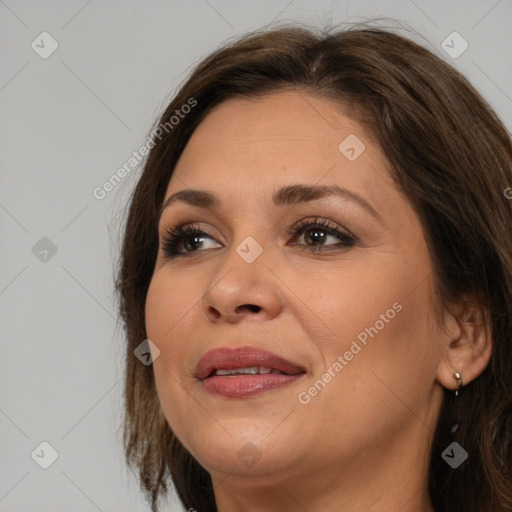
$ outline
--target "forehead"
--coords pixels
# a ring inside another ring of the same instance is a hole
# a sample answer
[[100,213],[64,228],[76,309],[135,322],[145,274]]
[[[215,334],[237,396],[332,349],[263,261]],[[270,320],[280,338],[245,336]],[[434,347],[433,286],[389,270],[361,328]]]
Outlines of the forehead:
[[358,122],[345,113],[341,104],[303,92],[285,90],[254,98],[232,98],[213,108],[197,128],[192,136],[182,157],[188,161],[194,158],[202,158],[206,156],[211,159],[217,156],[228,157],[223,151],[227,149],[229,153],[236,154],[249,151],[256,157],[259,151],[265,151],[265,160],[270,156],[279,161],[280,154],[284,149],[288,161],[307,159],[331,158],[337,161],[341,155],[339,145],[350,136],[352,141],[360,140],[359,149],[364,144],[366,153],[378,154],[377,146],[371,143],[369,135]]
[[341,104],[303,92],[285,90],[254,98],[232,98],[214,107],[194,131],[179,160],[169,184],[166,197],[185,188],[207,188],[221,195],[253,200],[256,192],[260,191],[270,200],[269,190],[292,183],[301,183],[327,185],[334,184],[358,191],[378,208],[387,203],[400,201],[400,197],[387,171],[387,162],[377,145],[360,123],[346,114]]

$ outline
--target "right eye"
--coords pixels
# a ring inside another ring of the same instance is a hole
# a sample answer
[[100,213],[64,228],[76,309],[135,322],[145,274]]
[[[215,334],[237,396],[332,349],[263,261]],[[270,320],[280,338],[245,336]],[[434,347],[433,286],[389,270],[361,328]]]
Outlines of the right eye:
[[179,256],[187,256],[201,248],[204,243],[204,239],[207,238],[213,239],[213,236],[197,225],[191,224],[184,224],[171,228],[167,229],[163,237],[162,243],[164,252],[167,258],[171,258]]

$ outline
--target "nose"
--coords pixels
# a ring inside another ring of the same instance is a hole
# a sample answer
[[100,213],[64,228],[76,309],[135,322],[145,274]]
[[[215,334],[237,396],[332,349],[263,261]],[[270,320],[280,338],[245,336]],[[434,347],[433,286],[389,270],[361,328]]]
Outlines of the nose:
[[246,262],[236,251],[234,246],[224,257],[212,275],[202,299],[202,311],[206,318],[212,323],[237,323],[243,320],[260,321],[269,320],[276,317],[282,309],[282,300],[279,288],[280,281],[276,277],[275,271],[268,267],[269,262],[264,250],[258,258],[251,263]]

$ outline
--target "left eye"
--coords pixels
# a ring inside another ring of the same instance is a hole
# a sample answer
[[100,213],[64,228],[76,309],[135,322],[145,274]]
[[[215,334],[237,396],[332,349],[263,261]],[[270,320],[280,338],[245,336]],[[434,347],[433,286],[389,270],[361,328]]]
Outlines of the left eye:
[[[339,229],[337,225],[331,223],[323,219],[317,220],[310,221],[302,221],[291,229],[289,233],[295,240],[291,245],[304,246],[305,250],[318,251],[327,251],[351,247],[356,243],[357,239],[354,235]],[[169,258],[180,256],[186,256],[199,251],[204,248],[205,239],[209,238],[214,241],[213,235],[196,225],[191,224],[187,225],[181,225],[167,231],[163,239],[163,245],[165,256]],[[334,244],[325,244],[329,237],[340,240]],[[304,238],[305,244],[299,243],[296,240]],[[324,246],[329,248],[322,249]]]
[[[340,230],[337,225],[332,224],[324,219],[312,221],[303,221],[292,229],[291,234],[295,236],[300,235],[299,239],[303,238],[309,248],[314,251],[320,251],[335,250],[340,247],[351,247],[355,244],[357,240],[355,236],[347,232]],[[340,242],[329,245],[325,243],[328,237],[337,238]],[[329,249],[320,249],[325,246],[329,247]]]

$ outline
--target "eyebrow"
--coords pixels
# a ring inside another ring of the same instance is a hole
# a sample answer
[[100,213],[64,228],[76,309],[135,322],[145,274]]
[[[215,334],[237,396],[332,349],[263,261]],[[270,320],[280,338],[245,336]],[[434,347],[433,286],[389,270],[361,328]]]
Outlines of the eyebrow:
[[[379,218],[378,214],[371,204],[363,198],[350,190],[334,185],[315,185],[296,184],[282,187],[274,193],[272,199],[275,206],[287,206],[312,201],[333,195],[352,201],[359,205],[373,216]],[[206,209],[220,209],[221,203],[217,196],[208,191],[195,189],[184,189],[173,194],[165,201],[160,210],[158,218],[160,218],[164,210],[174,203],[180,201],[193,206]]]

